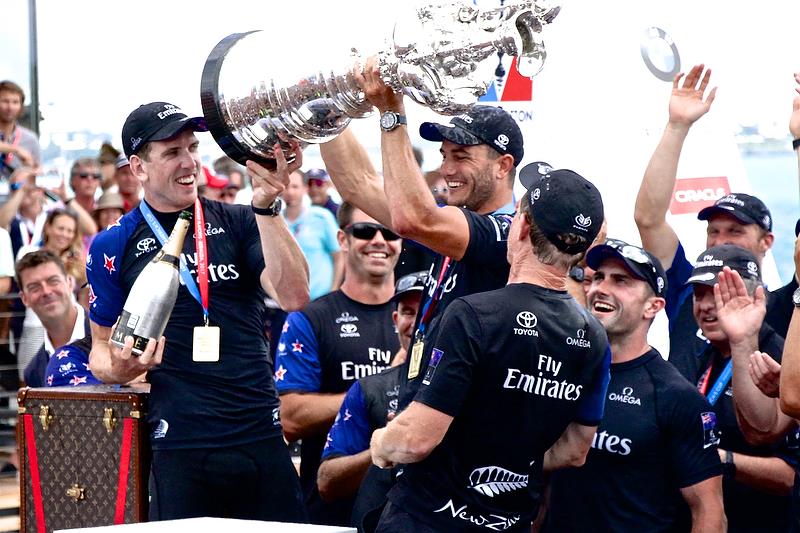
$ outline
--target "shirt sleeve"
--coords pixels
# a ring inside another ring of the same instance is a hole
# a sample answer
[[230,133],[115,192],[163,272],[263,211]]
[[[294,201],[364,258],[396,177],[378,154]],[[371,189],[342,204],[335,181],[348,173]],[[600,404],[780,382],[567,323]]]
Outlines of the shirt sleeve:
[[[505,260],[507,248],[507,241],[508,233],[513,216],[505,214],[495,214],[481,215],[466,209],[462,209],[470,228],[469,242],[462,261],[482,266],[493,271],[508,270],[508,264]],[[504,259],[498,262],[498,257]]]
[[248,268],[257,278],[265,268],[265,260],[261,246],[261,241],[258,226],[254,214],[250,208],[246,206],[236,206],[240,211],[236,214],[241,217],[241,222],[242,232],[237,238],[242,239],[245,257]]
[[277,346],[274,379],[279,393],[283,393],[295,391],[306,392],[319,392],[321,385],[321,366],[318,353],[318,343],[311,324],[306,316],[301,312],[293,312],[288,315]]
[[[716,425],[716,416],[708,402],[697,392],[688,388],[679,389],[673,387],[671,391],[663,391],[662,396],[674,399],[667,404],[670,410],[665,414],[667,429],[667,442],[666,449],[669,456],[671,470],[680,488],[684,488],[721,474],[721,465],[717,449],[718,440]],[[678,390],[684,393],[678,394]]]
[[685,250],[679,241],[671,267],[666,271],[667,279],[667,290],[665,296],[666,303],[665,307],[665,311],[670,322],[676,317],[681,305],[687,296],[691,296],[691,287],[685,285],[691,274],[693,268],[692,264],[688,261],[685,255]]
[[478,317],[472,308],[463,299],[457,299],[448,306],[442,319],[438,335],[434,343],[427,370],[414,400],[453,417],[457,416],[469,391],[473,373],[478,364],[481,351],[480,342],[482,338]]
[[354,455],[369,448],[371,434],[369,424],[369,419],[360,383],[356,381],[348,390],[333,425],[328,434],[322,454],[322,461],[335,457]]
[[579,406],[575,421],[582,425],[591,426],[597,426],[602,419],[604,411],[605,400],[608,386],[610,379],[610,368],[611,356],[610,347],[605,342],[605,350],[603,358],[585,392],[581,397]]
[[47,366],[45,383],[48,387],[90,385],[101,384],[102,382],[95,378],[89,369],[89,363],[88,354],[73,345],[67,345],[56,349]]
[[89,303],[90,319],[101,326],[108,327],[113,326],[122,311],[125,299],[121,285],[120,272],[125,246],[121,236],[120,227],[116,226],[97,234],[92,243],[86,262],[86,272],[89,285]]

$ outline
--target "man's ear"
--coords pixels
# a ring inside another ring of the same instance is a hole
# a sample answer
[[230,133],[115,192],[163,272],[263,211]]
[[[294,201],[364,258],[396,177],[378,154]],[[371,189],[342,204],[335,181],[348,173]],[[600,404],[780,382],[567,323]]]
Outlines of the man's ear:
[[339,229],[337,233],[337,240],[340,247],[341,251],[346,253],[349,249],[349,244],[346,233],[343,230]]
[[147,176],[146,172],[144,168],[144,162],[142,158],[134,153],[129,159],[132,174],[142,183],[145,183],[147,180]]
[[654,318],[665,306],[665,299],[661,297],[655,297],[655,296],[647,299],[644,311],[645,318],[650,319]]

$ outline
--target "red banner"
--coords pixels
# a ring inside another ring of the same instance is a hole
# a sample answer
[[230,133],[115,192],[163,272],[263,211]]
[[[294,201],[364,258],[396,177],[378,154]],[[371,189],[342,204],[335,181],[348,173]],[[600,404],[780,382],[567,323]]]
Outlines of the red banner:
[[677,180],[673,193],[669,210],[673,215],[695,213],[708,206],[713,205],[715,201],[730,192],[730,187],[726,176],[718,177],[686,178]]

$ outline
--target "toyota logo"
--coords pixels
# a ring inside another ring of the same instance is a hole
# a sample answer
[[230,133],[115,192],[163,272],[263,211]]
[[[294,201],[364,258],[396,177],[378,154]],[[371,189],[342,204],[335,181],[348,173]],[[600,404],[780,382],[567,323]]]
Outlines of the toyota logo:
[[357,326],[354,324],[346,323],[348,324],[343,324],[341,327],[341,331],[344,333],[353,333],[357,331]]
[[144,252],[151,250],[151,246],[155,245],[155,239],[151,238],[147,238],[140,240],[137,244],[137,250]]
[[622,392],[623,394],[623,396],[630,396],[633,394],[633,390],[632,387],[625,387]]
[[537,318],[535,314],[529,311],[524,311],[519,313],[516,317],[516,322],[522,327],[528,329],[534,328],[537,324]]

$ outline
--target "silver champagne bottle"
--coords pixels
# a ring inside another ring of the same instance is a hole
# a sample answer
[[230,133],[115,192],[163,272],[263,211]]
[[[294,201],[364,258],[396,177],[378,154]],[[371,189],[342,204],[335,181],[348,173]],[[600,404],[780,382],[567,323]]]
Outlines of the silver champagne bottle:
[[179,286],[179,260],[185,237],[190,225],[191,213],[182,211],[168,239],[153,259],[140,273],[133,285],[124,305],[121,317],[111,337],[111,342],[118,347],[123,348],[126,336],[132,336],[134,340],[132,354],[137,357],[143,353],[150,338],[157,340],[161,338],[174,307]]

